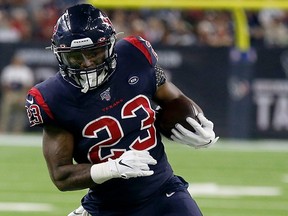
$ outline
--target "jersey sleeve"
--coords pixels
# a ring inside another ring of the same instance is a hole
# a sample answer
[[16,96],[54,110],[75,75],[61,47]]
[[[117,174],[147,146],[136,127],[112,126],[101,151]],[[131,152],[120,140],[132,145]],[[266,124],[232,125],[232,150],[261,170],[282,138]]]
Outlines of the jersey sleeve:
[[44,99],[41,93],[37,88],[33,87],[29,91],[26,98],[26,102],[25,106],[30,125],[30,127],[38,126],[42,126],[45,124],[54,124],[54,117],[48,105],[46,104]]
[[166,79],[166,75],[164,71],[159,65],[155,65],[154,69],[155,67],[156,81],[156,86],[158,87],[164,84],[165,83],[167,78]]
[[139,36],[130,36],[123,39],[127,41],[141,51],[148,61],[151,66],[153,67],[157,64],[158,60],[158,56],[154,49],[153,48],[149,41],[146,40]]
[[158,60],[158,56],[149,41],[146,40],[139,36],[130,36],[123,39],[127,41],[139,50],[140,50],[145,57],[149,63],[154,69],[156,78],[156,86],[158,87],[165,83],[166,81],[166,76],[164,70],[158,65],[157,64]]

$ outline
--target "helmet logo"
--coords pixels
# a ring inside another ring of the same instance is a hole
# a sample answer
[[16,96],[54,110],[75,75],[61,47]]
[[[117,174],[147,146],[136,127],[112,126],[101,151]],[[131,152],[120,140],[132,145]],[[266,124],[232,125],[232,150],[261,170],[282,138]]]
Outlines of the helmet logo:
[[109,27],[113,28],[114,29],[113,25],[111,21],[107,16],[103,16],[103,15],[100,11],[100,17],[103,23],[104,24],[108,26]]

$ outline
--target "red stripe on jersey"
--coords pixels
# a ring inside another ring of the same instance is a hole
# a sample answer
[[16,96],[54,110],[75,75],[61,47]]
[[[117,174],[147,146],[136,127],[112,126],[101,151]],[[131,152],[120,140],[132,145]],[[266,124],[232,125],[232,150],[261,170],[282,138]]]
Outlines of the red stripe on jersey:
[[146,58],[152,66],[152,59],[151,54],[150,52],[144,44],[135,37],[133,36],[128,37],[124,38],[124,39],[132,44],[136,47],[144,54]]
[[45,102],[43,98],[41,93],[40,92],[37,88],[34,87],[30,89],[28,93],[29,94],[34,97],[38,104],[46,113],[50,118],[54,120],[54,117],[49,107]]

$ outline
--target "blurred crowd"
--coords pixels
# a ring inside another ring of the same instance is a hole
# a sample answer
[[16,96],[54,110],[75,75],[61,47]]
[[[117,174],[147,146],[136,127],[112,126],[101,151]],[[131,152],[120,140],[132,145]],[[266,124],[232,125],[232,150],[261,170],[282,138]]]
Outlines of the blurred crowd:
[[[141,35],[153,44],[186,46],[187,45],[204,45],[217,47],[234,45],[234,26],[232,14],[228,11],[210,10],[170,10],[166,9],[160,10],[143,9],[139,10],[117,9],[106,10],[118,32],[124,32],[124,35],[136,34]],[[77,3],[85,3],[85,0],[39,0],[35,1],[29,0],[0,0],[0,42],[37,41],[49,41],[55,24],[58,17],[67,7]],[[247,14],[252,44],[263,44],[269,46],[288,46],[288,11],[272,9],[267,9],[258,11],[247,11]]]
[[[233,16],[230,11],[210,10],[175,10],[167,9],[155,10],[142,8],[138,10],[126,9],[104,9],[112,21],[117,32],[123,34],[118,36],[139,35],[148,40],[154,45],[187,46],[195,46],[228,47],[233,46],[235,38]],[[49,45],[54,26],[59,17],[67,7],[80,3],[85,3],[86,0],[0,0],[0,43],[37,42],[43,42]],[[37,81],[37,76],[44,73],[46,77],[52,75],[54,70],[48,67],[43,67],[40,72],[34,68],[30,68],[29,65],[15,54],[13,58],[6,65],[0,72],[0,80],[1,88],[0,95],[1,99],[0,106],[0,133],[5,132],[13,132],[18,133],[25,130],[27,118],[23,106],[23,100],[29,88]],[[269,9],[257,11],[247,11],[250,35],[252,45],[264,45],[270,47],[288,47],[288,11]]]
[[30,0],[0,0],[0,42],[16,42],[23,41],[48,40],[51,36],[52,31],[55,24],[59,16],[64,10],[68,6],[75,4],[82,1],[76,0],[36,0],[38,1]]

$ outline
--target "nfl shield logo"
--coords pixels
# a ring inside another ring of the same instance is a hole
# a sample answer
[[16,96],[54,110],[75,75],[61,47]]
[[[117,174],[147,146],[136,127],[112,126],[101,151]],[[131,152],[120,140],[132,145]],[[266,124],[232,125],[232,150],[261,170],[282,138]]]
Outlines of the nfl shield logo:
[[111,97],[110,92],[110,86],[109,88],[100,94],[102,100],[110,101]]

